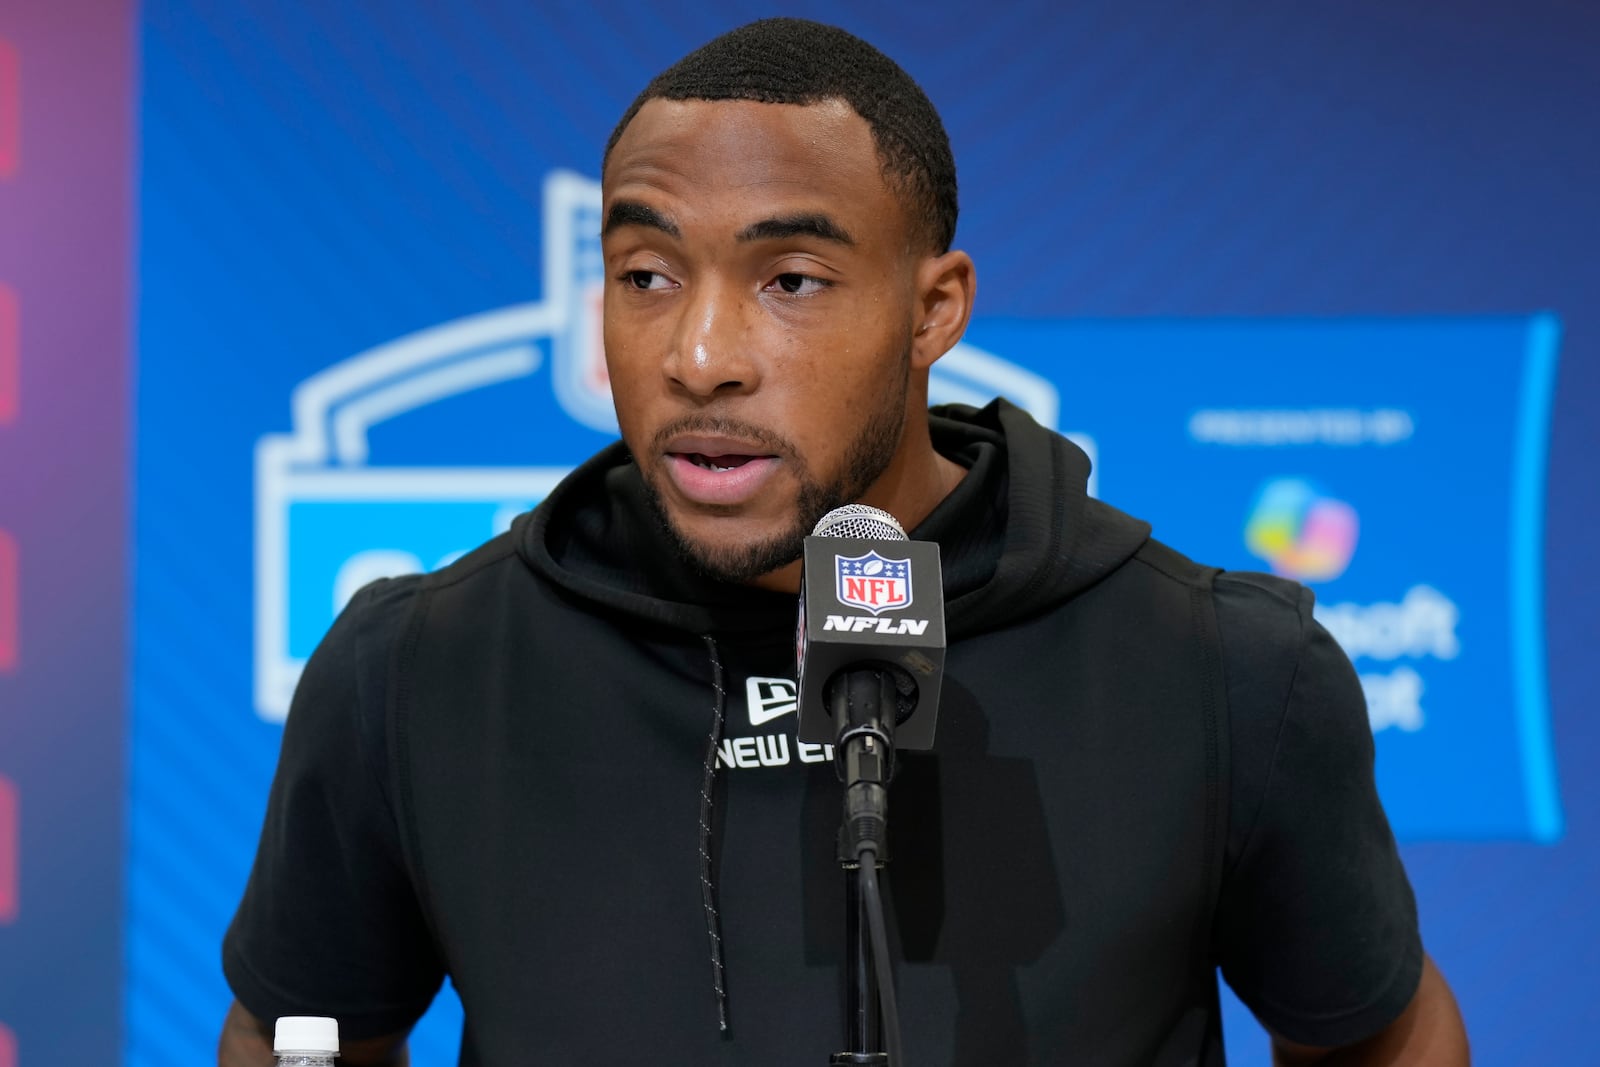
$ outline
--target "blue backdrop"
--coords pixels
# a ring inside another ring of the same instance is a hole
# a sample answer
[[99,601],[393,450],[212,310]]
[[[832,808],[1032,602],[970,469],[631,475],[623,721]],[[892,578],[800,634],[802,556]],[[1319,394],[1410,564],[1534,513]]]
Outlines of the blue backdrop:
[[[1582,986],[1600,937],[1589,907],[1600,859],[1598,735],[1585,698],[1580,643],[1596,632],[1592,405],[1600,395],[1600,211],[1596,211],[1599,18],[1572,4],[1197,4],[1135,3],[806,7],[875,41],[917,76],[946,117],[962,178],[961,244],[979,263],[978,321],[934,379],[937,399],[1010,397],[1081,441],[1096,458],[1096,491],[1195,557],[1305,579],[1361,673],[1379,746],[1380,781],[1421,900],[1426,942],[1457,989],[1482,1063],[1566,1063],[1586,1055],[1597,1010]],[[218,971],[218,942],[245,880],[294,676],[344,596],[372,575],[434,566],[494,533],[612,433],[597,356],[594,241],[598,153],[617,116],[653,73],[726,27],[778,8],[764,4],[552,6],[146,0],[141,29],[134,656],[128,863],[126,1046],[130,1065],[206,1061],[229,996]],[[416,1063],[451,1063],[459,1017],[447,998],[416,1037]],[[1265,1064],[1264,1041],[1230,1008],[1236,1062]]]

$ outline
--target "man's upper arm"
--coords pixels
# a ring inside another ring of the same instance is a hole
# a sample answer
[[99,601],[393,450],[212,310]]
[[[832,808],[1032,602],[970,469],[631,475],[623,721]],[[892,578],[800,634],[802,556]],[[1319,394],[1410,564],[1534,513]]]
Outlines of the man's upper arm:
[[1217,951],[1224,977],[1267,1028],[1291,1042],[1318,1049],[1346,1045],[1374,1034],[1402,1015],[1418,986],[1423,960],[1413,895],[1377,794],[1373,770],[1374,748],[1359,681],[1343,651],[1311,617],[1311,594],[1279,579],[1227,574],[1219,579],[1219,621],[1229,679],[1230,715],[1246,717],[1233,725],[1234,769],[1253,801],[1240,810],[1240,791],[1235,791],[1229,867],[1218,908]]
[[367,587],[352,600],[308,662],[290,711],[253,870],[223,946],[223,969],[238,1001],[260,1020],[287,1015],[323,1015],[338,1018],[342,1033],[354,1041],[407,1031],[427,1006],[442,980],[442,968],[405,863],[395,812],[388,794],[384,732],[388,655],[408,614],[415,580],[396,580]]
[[1464,1025],[1453,994],[1431,959],[1425,959],[1422,977],[1415,995],[1403,1013],[1377,1034],[1352,1046],[1335,1049],[1304,1047],[1275,1036],[1273,1043],[1274,1067],[1464,1067],[1468,1067],[1470,1056]]

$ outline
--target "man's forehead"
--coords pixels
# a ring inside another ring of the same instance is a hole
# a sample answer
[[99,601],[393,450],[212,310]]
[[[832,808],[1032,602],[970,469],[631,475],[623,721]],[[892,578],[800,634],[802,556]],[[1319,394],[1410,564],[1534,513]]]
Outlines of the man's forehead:
[[871,128],[846,100],[832,98],[813,104],[796,105],[734,100],[651,100],[641,108],[615,145],[602,175],[604,233],[633,232],[637,225],[676,237],[708,224],[712,233],[742,242],[810,236],[840,247],[904,247],[907,210],[899,191],[888,182]]
[[645,102],[619,138],[606,163],[602,178],[606,186],[658,170],[670,171],[717,161],[717,174],[751,180],[807,180],[808,171],[834,171],[842,178],[859,180],[866,172],[880,169],[876,147],[869,125],[846,101],[835,97],[808,104],[771,103],[742,100],[674,100],[658,98]]

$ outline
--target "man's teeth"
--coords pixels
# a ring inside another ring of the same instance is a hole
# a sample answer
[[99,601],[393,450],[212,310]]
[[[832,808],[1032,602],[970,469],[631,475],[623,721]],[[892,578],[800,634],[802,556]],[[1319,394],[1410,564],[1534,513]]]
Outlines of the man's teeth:
[[689,457],[691,462],[702,468],[718,472],[724,472],[743,465],[747,461],[747,457],[717,457],[717,459],[733,459],[733,462],[723,465],[702,454],[694,454]]

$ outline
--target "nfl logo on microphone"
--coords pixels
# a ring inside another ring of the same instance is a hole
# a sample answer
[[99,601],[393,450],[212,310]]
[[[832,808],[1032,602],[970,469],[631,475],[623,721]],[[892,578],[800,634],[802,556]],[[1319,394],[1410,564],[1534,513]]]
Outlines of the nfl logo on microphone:
[[885,558],[874,550],[855,557],[835,556],[837,597],[842,604],[856,607],[876,615],[886,610],[907,608],[912,600],[910,561]]

